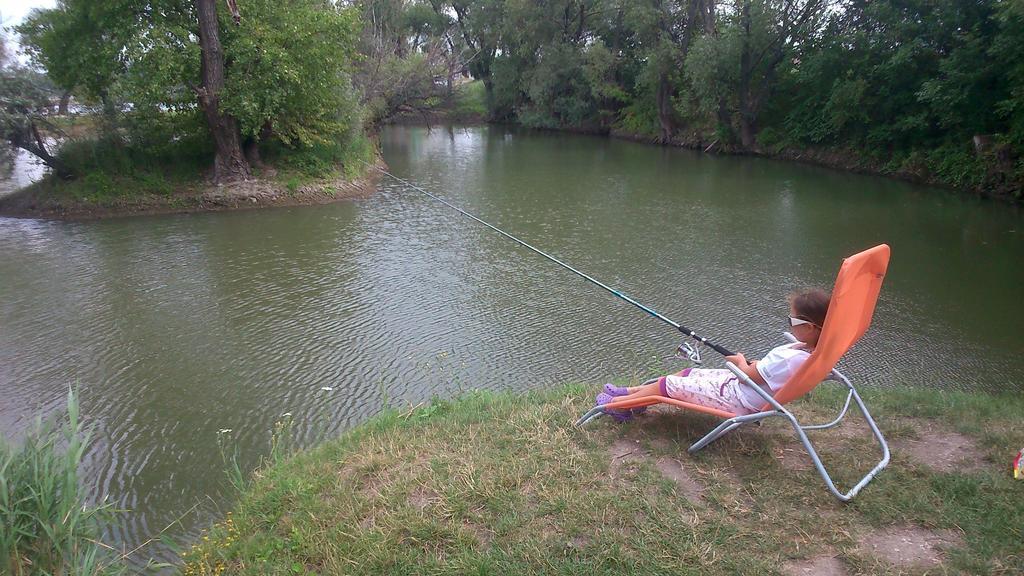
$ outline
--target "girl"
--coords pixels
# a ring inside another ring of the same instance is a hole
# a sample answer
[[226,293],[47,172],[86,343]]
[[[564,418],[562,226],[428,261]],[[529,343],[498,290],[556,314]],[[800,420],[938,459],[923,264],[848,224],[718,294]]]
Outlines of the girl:
[[[623,399],[633,399],[653,395],[664,396],[737,414],[758,412],[765,402],[759,394],[741,381],[729,369],[710,369],[688,368],[676,374],[666,376],[651,384],[625,388],[607,384],[597,398],[597,404],[602,405]],[[742,354],[725,357],[771,395],[779,390],[810,355],[818,341],[831,296],[822,290],[810,289],[791,293],[788,298],[790,311],[789,321],[791,332],[798,342],[773,348],[763,359],[748,362]],[[620,421],[628,420],[634,413],[628,410],[609,410],[610,414]]]

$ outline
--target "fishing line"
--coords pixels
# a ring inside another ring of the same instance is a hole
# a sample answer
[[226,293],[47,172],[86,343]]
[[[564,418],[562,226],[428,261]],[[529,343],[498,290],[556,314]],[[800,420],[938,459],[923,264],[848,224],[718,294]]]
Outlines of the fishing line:
[[[698,342],[708,346],[723,356],[731,356],[733,352],[684,326],[674,321],[616,289],[609,286],[553,256],[508,233],[419,186],[395,175],[378,166],[363,162],[369,166],[411,188],[479,223],[585,279],[669,325]],[[699,352],[687,343],[680,346],[679,351],[685,352],[691,359],[699,362]]]

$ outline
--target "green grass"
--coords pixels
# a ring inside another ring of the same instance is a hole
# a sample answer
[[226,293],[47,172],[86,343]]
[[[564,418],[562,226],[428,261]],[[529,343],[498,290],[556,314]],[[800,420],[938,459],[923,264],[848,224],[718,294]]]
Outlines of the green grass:
[[[895,449],[892,464],[848,506],[835,501],[812,469],[779,456],[800,447],[782,421],[741,429],[691,457],[684,450],[716,422],[700,415],[659,411],[622,426],[605,419],[578,430],[571,422],[591,405],[594,389],[573,386],[528,394],[474,392],[409,411],[390,410],[333,441],[259,470],[232,514],[185,555],[184,574],[623,574],[698,574],[777,573],[787,560],[837,555],[850,574],[923,573],[923,569],[893,567],[868,553],[858,540],[880,527],[908,525],[959,532],[964,543],[948,552],[938,571],[1009,575],[1023,570],[1024,483],[1011,479],[1008,462],[1024,443],[1021,397],[935,392],[916,389],[869,390],[866,398],[894,445],[921,435],[925,425],[941,425],[968,434],[989,462],[981,469],[936,472]],[[840,429],[812,434],[841,489],[852,484],[880,458],[858,415],[851,415]],[[819,421],[838,410],[843,396],[824,389],[792,406],[800,416]],[[701,499],[688,500],[663,468],[678,465],[704,489]]]

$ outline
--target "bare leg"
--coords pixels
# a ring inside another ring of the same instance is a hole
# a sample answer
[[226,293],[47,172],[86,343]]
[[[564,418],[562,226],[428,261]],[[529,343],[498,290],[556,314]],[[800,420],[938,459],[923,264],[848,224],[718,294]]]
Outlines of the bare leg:
[[615,398],[615,402],[626,400],[633,400],[647,396],[659,396],[662,394],[660,382],[655,382],[655,383],[628,388],[629,394],[625,396],[620,396]]

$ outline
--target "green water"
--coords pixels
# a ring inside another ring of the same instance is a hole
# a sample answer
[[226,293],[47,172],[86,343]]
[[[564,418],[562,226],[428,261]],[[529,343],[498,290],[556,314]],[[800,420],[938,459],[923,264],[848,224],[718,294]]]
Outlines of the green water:
[[[63,223],[0,218],[0,431],[16,438],[37,414],[61,410],[68,385],[79,388],[85,417],[96,429],[85,471],[91,491],[132,510],[108,538],[131,547],[194,507],[170,533],[187,540],[231,504],[217,449],[218,432],[236,446],[249,467],[268,451],[269,431],[285,412],[293,418],[297,443],[308,446],[365,420],[386,405],[414,404],[469,388],[522,389],[572,381],[599,384],[616,377],[645,377],[677,365],[669,356],[679,340],[670,328],[551,263],[394,181],[382,180],[379,193],[367,199],[324,206]],[[384,156],[392,171],[425,187],[663,313],[753,357],[782,341],[786,292],[803,285],[829,286],[843,256],[883,241],[893,246],[893,257],[872,329],[840,365],[858,383],[980,390],[1024,389],[1022,310],[1024,219],[1016,209],[943,191],[790,163],[713,156],[599,138],[490,128],[440,129],[393,127],[381,134]]]

